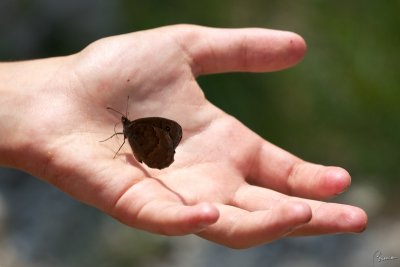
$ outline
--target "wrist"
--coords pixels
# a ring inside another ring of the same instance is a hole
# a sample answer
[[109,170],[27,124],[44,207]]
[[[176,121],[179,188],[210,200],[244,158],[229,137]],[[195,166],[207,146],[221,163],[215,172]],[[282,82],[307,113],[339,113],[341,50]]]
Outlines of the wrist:
[[67,57],[52,58],[8,63],[0,63],[0,166],[6,166],[25,169],[29,169],[27,165],[36,163],[28,162],[38,160],[34,147],[36,140],[35,127],[44,127],[37,124],[41,116],[47,116],[43,106],[43,98],[51,92],[59,89],[66,88],[68,83],[68,77],[59,73],[63,71]]

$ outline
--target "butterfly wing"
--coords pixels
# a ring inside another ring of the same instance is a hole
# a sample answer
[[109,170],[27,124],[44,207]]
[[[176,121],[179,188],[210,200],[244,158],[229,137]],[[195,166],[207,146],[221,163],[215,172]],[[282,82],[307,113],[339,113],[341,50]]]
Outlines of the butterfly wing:
[[[161,169],[170,166],[174,160],[175,149],[179,142],[182,136],[182,130],[180,125],[177,131],[170,122],[171,120],[155,117],[157,118],[144,118],[133,121],[128,125],[126,127],[125,132],[134,155],[137,161],[144,162],[148,167]],[[172,139],[173,136],[175,140]]]
[[167,132],[170,137],[172,140],[174,149],[177,147],[180,142],[182,138],[182,129],[180,125],[176,122],[175,121],[162,118],[161,119],[159,122],[160,128],[164,130],[163,131]]
[[148,118],[143,118],[135,120],[134,122],[138,124],[141,123],[147,124],[151,124],[153,127],[161,129],[166,132],[167,132],[173,142],[173,147],[176,148],[180,142],[182,138],[182,127],[176,122],[172,120],[160,117],[146,117]]

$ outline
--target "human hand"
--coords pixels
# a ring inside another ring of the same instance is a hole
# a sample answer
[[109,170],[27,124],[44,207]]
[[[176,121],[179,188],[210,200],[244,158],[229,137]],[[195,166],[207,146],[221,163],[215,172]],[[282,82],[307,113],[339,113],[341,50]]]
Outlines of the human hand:
[[[264,140],[238,121],[208,102],[196,81],[196,77],[207,74],[237,71],[260,72],[280,70],[296,64],[305,54],[305,41],[293,33],[260,29],[216,29],[185,25],[178,25],[101,39],[75,55],[22,63],[8,63],[6,68],[12,77],[23,74],[11,96],[2,97],[0,116],[2,123],[0,164],[23,169],[53,184],[77,199],[94,206],[130,226],[165,235],[182,235],[194,233],[206,239],[235,248],[243,248],[275,240],[287,235],[311,235],[344,232],[360,232],[366,227],[367,217],[361,209],[345,205],[323,202],[323,200],[341,193],[350,185],[350,175],[339,167],[327,167],[306,162]],[[113,155],[123,140],[115,138],[105,143],[98,142],[112,135],[115,123],[120,122],[120,116],[107,110],[107,106],[125,112],[127,95],[130,97],[129,116],[131,120],[143,117],[160,116],[175,120],[183,126],[183,138],[176,150],[175,161],[170,167],[160,170],[152,169],[138,163],[133,157],[130,147],[126,144],[114,160]],[[0,68],[0,73],[6,70],[3,64]]]

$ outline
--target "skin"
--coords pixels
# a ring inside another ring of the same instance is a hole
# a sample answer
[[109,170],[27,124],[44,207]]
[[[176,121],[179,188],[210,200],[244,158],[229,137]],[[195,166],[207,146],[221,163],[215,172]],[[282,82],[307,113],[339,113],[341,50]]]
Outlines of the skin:
[[[187,25],[176,25],[101,39],[93,43],[78,53],[62,57],[0,64],[0,165],[21,169],[54,185],[78,200],[96,207],[127,225],[152,232],[167,235],[183,235],[194,233],[208,240],[234,248],[245,248],[269,242],[287,236],[315,235],[364,231],[368,219],[364,211],[356,207],[323,201],[341,193],[349,187],[351,179],[349,173],[343,168],[324,166],[306,162],[263,139],[234,118],[207,101],[195,78],[201,75],[228,72],[265,72],[281,70],[294,65],[303,58],[306,48],[304,40],[294,33],[262,29],[218,29]],[[152,116],[161,116],[178,121],[183,126],[183,138],[176,150],[175,162],[164,170],[150,169],[135,161],[129,146],[125,145],[114,160],[113,156],[122,141],[121,137],[99,143],[113,133],[115,123],[120,122],[120,115],[105,109],[109,106],[124,112],[129,94],[129,119]]]

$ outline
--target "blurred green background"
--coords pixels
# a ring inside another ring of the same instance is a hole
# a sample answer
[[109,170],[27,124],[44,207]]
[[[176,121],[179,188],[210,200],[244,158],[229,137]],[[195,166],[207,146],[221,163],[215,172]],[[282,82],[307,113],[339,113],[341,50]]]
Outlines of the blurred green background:
[[[209,100],[237,118],[264,138],[306,160],[327,165],[343,166],[352,173],[354,191],[338,201],[361,205],[370,214],[370,226],[385,219],[387,229],[394,225],[399,214],[398,209],[400,177],[400,105],[400,54],[400,1],[320,1],[316,0],[300,1],[277,0],[163,1],[159,0],[139,1],[120,0],[116,1],[45,1],[0,0],[0,60],[5,61],[45,57],[75,53],[101,37],[179,23],[187,23],[218,27],[261,27],[293,31],[304,37],[308,46],[308,53],[300,64],[288,70],[272,73],[234,73],[200,77],[199,81]],[[64,196],[55,196],[80,210],[69,216],[80,216],[88,210],[106,222],[100,226],[78,226],[95,232],[84,243],[90,248],[90,256],[84,252],[77,253],[67,245],[60,246],[69,239],[54,239],[61,251],[35,252],[37,257],[26,255],[27,266],[50,266],[55,262],[61,267],[72,263],[76,266],[165,266],[168,262],[175,266],[184,266],[180,249],[188,249],[186,242],[202,248],[196,255],[222,260],[212,253],[214,245],[190,237],[185,241],[158,237],[127,228]],[[315,239],[284,241],[262,248],[262,254],[280,249],[314,259],[318,256],[311,253],[313,246],[322,250],[320,262],[327,266],[334,266],[321,244],[343,242],[335,237],[323,237]],[[60,193],[23,174],[17,175],[16,171],[4,170],[1,174],[4,209],[8,210],[7,229],[12,233],[17,233],[13,223],[13,207],[9,199],[18,194],[5,188],[17,188],[15,182],[51,191],[49,199]],[[241,253],[218,247],[219,257],[240,255],[248,259],[247,266],[270,266],[264,261],[251,261],[259,256],[260,247]],[[99,238],[97,233],[109,225],[123,239],[111,243],[109,234]],[[361,259],[369,263],[373,253],[373,246],[362,254]],[[345,251],[326,246],[327,250],[351,256],[352,247]],[[186,266],[206,266],[207,261],[198,259]],[[345,240],[358,245],[368,232],[363,236]],[[16,256],[23,251],[15,239]],[[271,266],[293,266],[277,261]],[[92,247],[97,241],[104,245],[101,249]],[[246,266],[232,260],[229,266]],[[387,243],[375,244],[377,250]],[[304,251],[304,243],[310,246],[309,251]],[[315,266],[305,259],[305,266]],[[5,233],[8,238],[13,239],[13,235]],[[392,248],[391,254],[396,254],[396,249]],[[57,229],[63,229],[60,221]],[[143,246],[133,245],[139,241]],[[181,260],[174,262],[174,256]]]

